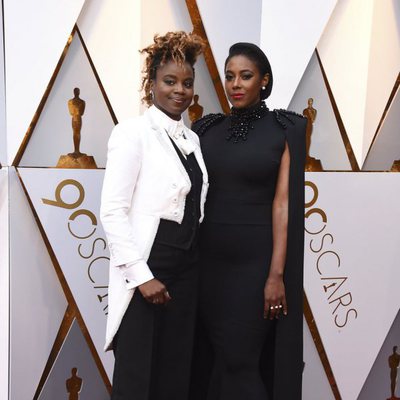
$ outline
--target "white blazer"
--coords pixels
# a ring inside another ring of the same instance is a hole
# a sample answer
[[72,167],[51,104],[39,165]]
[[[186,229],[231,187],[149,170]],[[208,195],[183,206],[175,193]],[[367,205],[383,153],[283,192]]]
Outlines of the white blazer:
[[[108,300],[108,314],[105,350],[111,350],[113,338],[117,331],[134,292],[134,287],[130,289],[123,271],[129,263],[129,278],[136,286],[152,278],[147,262],[161,218],[181,223],[184,213],[185,198],[191,187],[190,179],[166,132],[178,123],[152,105],[143,115],[120,123],[113,130],[108,145],[108,156],[102,192],[100,216],[107,238],[110,252],[110,262]],[[184,135],[195,144],[194,154],[203,174],[203,185],[201,193],[201,223],[204,213],[204,204],[208,187],[208,176],[201,153],[197,135],[185,126]]]

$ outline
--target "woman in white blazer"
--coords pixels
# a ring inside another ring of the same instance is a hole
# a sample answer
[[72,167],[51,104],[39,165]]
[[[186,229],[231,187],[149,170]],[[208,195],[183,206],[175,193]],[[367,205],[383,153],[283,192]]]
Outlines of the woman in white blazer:
[[187,400],[194,328],[197,282],[197,236],[199,224],[203,217],[203,208],[208,186],[207,174],[202,157],[197,136],[184,125],[181,115],[189,106],[193,98],[194,62],[205,46],[198,36],[181,32],[170,32],[163,36],[154,36],[154,43],[141,51],[147,54],[143,79],[144,99],[150,107],[141,116],[119,123],[113,130],[108,147],[108,157],[101,200],[101,219],[108,241],[110,252],[109,304],[105,350],[114,350],[115,360],[112,399],[159,400],[167,399]]

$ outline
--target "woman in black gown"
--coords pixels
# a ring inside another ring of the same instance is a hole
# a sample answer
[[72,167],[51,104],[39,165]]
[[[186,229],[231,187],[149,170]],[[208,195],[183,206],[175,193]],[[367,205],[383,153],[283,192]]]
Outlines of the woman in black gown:
[[[225,66],[225,87],[228,98],[233,106],[229,115],[211,114],[196,122],[192,129],[199,134],[203,154],[209,175],[210,186],[205,209],[205,217],[200,236],[201,266],[200,307],[201,320],[213,351],[213,365],[211,369],[203,347],[197,356],[198,365],[194,367],[193,398],[212,400],[301,400],[302,348],[302,305],[305,135],[306,119],[295,113],[282,110],[269,111],[263,100],[272,92],[272,72],[266,56],[255,44],[237,43],[231,47]],[[204,375],[211,371],[205,384]]]

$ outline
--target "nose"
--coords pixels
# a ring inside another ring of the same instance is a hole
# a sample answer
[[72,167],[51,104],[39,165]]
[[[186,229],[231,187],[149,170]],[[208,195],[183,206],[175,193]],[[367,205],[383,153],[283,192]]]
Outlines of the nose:
[[184,91],[184,87],[183,83],[179,82],[177,82],[175,86],[175,92],[178,93],[183,93]]
[[240,77],[238,76],[239,77],[235,77],[233,81],[233,88],[239,88],[240,86]]

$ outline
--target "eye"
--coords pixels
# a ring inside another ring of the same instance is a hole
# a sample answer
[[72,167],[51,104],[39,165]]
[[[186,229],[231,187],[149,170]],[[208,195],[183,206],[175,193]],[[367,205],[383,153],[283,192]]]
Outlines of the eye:
[[234,76],[230,74],[226,74],[225,76],[225,80],[228,81],[232,81],[234,77],[232,77]]
[[189,81],[185,81],[184,84],[185,88],[192,88],[193,86],[193,81],[191,80],[187,80]]
[[175,83],[175,81],[171,79],[166,79],[165,78],[164,83],[170,86],[174,85]]
[[242,77],[243,80],[249,80],[254,76],[251,74],[243,74]]

